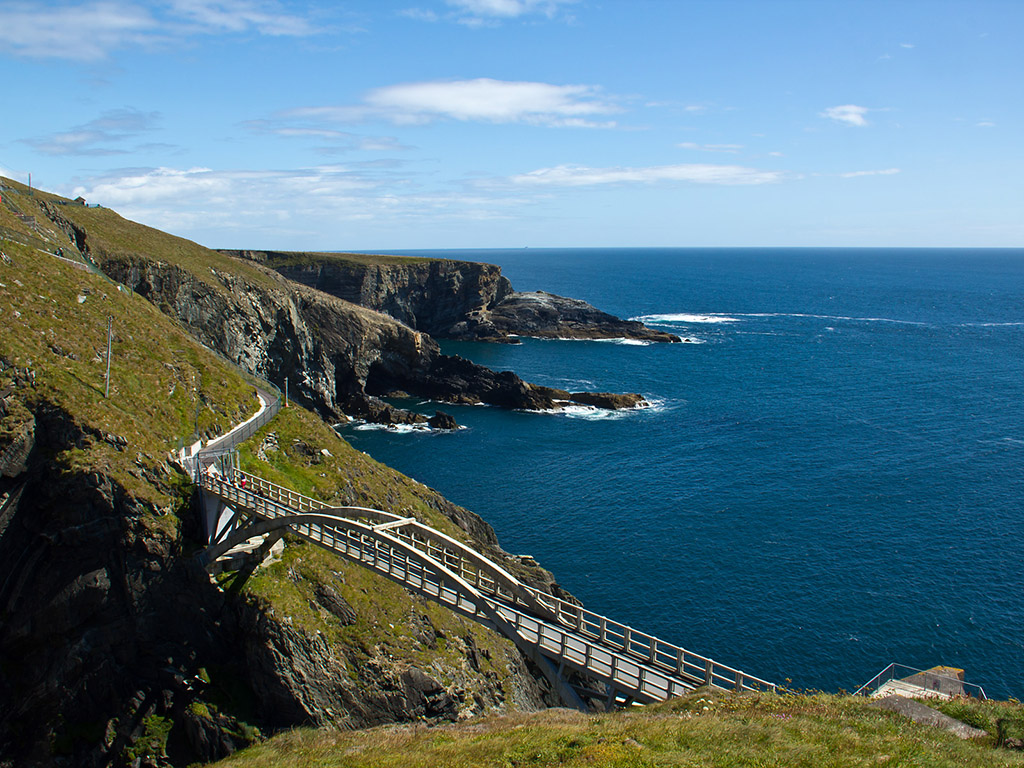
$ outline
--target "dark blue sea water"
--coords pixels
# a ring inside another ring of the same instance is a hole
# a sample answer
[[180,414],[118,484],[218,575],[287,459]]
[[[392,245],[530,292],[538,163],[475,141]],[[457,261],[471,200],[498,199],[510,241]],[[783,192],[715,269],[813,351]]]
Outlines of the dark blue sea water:
[[527,340],[520,346],[449,343],[444,348],[496,369],[512,369],[529,381],[570,389],[642,392],[655,405],[645,411],[553,415],[446,406],[467,429],[451,434],[345,430],[351,443],[477,512],[494,525],[506,550],[533,555],[590,609],[770,680],[832,691],[857,687],[892,660],[924,669],[939,663],[961,667],[992,696],[1024,695],[1024,250],[615,249],[549,250],[419,252],[499,264],[518,290],[542,289],[587,300],[602,309],[684,335],[695,343],[662,345]]

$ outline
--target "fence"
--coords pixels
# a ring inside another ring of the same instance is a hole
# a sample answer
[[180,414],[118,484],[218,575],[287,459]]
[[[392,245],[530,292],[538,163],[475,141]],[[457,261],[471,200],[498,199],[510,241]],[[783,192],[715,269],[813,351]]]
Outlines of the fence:
[[933,670],[922,670],[895,663],[891,663],[870,680],[855,691],[853,695],[871,696],[890,683],[896,683],[901,692],[924,697],[935,696],[947,698],[964,696],[986,700],[987,696],[980,685],[969,683],[957,677],[949,676]]

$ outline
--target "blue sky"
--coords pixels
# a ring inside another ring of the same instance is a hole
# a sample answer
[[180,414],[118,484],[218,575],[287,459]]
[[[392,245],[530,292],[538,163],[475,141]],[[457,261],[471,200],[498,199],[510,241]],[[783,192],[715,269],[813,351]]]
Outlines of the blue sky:
[[544,246],[1024,246],[1024,44],[1024,3],[1014,0],[706,0],[429,0],[302,2],[279,0],[165,0],[161,2],[0,0],[0,66],[5,105],[0,130],[0,173],[60,193],[107,205],[126,216],[213,247],[356,250]]

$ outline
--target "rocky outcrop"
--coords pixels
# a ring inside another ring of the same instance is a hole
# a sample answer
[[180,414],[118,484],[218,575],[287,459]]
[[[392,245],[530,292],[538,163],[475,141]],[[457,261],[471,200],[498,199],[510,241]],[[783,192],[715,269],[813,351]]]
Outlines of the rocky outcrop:
[[610,410],[630,409],[644,407],[648,403],[642,395],[635,393],[618,394],[614,393],[600,393],[578,392],[571,393],[569,399],[573,402]]
[[[27,458],[0,480],[0,748],[0,765],[127,765],[135,755],[149,755],[153,766],[185,765],[218,759],[251,742],[259,733],[304,724],[336,723],[351,728],[419,718],[453,718],[514,702],[520,709],[545,706],[544,692],[510,642],[486,639],[488,630],[452,615],[443,626],[432,608],[386,581],[391,611],[383,614],[376,596],[362,594],[375,576],[332,558],[324,580],[288,570],[277,583],[300,586],[314,612],[321,612],[336,632],[353,631],[352,641],[303,628],[262,599],[218,589],[192,557],[190,504],[174,512],[154,508],[99,471],[55,464],[55,457],[72,447],[81,458],[106,438],[57,407],[42,403],[29,412],[31,429],[16,429],[0,442],[0,452],[29,438]],[[490,552],[497,546],[491,527],[472,514],[423,489],[432,504],[481,537],[479,545]],[[405,642],[380,620],[414,627],[415,642]],[[166,464],[154,483],[174,484],[175,473]],[[362,595],[365,604],[355,603],[350,594]]]
[[581,301],[544,292],[516,293],[496,265],[450,260],[350,254],[296,253],[265,251],[221,251],[230,255],[267,265],[289,279],[359,305],[390,315],[411,327],[441,338],[508,342],[518,335],[545,338],[598,339],[622,338],[659,342],[679,342],[679,336],[648,328],[639,322],[622,320]]
[[680,342],[678,336],[646,327],[641,322],[624,320],[604,312],[583,301],[539,291],[527,293],[513,293],[488,311],[481,312],[464,323],[453,328],[453,335],[504,340],[513,335],[543,338],[586,339],[616,339],[621,338],[657,342]]
[[452,336],[452,328],[473,312],[489,310],[512,293],[511,284],[495,265],[449,260],[378,256],[371,259],[353,254],[314,254],[265,251],[221,251],[227,254],[265,264],[289,279],[361,306],[387,314],[415,329],[443,338]]
[[385,315],[289,282],[269,271],[261,284],[226,272],[213,272],[213,281],[205,282],[181,267],[136,256],[102,256],[99,261],[105,273],[145,297],[184,324],[201,342],[225,355],[228,359],[284,388],[287,379],[290,396],[335,421],[347,415],[387,423],[427,419],[402,412],[374,398],[397,391],[446,402],[488,404],[506,408],[543,409],[557,407],[545,390],[528,384],[509,372],[497,373],[461,358],[444,356],[433,339]]

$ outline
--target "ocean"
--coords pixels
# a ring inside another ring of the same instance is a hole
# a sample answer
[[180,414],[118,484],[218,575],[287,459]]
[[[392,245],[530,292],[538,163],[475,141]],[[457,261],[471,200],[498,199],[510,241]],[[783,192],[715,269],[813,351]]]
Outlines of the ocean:
[[[802,689],[853,690],[892,661],[923,669],[940,664],[960,667],[992,697],[1024,696],[1024,250],[916,249],[522,249],[401,252],[499,264],[517,290],[544,290],[585,300],[606,311],[679,334],[691,343],[663,344],[527,339],[520,345],[442,342],[442,348],[498,370],[513,370],[528,381],[573,390],[641,392],[652,407],[615,413],[577,409],[561,414],[509,412],[487,407],[441,406],[467,428],[454,433],[403,432],[347,427],[342,433],[355,447],[436,489],[493,524],[506,551],[534,556],[587,608],[760,677]],[[435,404],[405,401],[397,404],[432,413]]]

